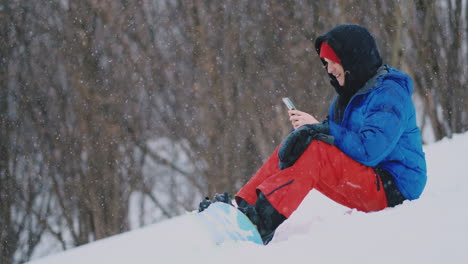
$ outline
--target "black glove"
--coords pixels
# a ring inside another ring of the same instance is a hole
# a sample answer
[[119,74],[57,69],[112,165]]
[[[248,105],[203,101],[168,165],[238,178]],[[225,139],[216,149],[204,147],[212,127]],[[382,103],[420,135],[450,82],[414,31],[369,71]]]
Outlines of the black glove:
[[282,143],[278,151],[279,162],[279,166],[281,170],[292,166],[295,162],[302,154],[312,141],[317,133],[315,130],[309,128],[309,125],[304,125],[290,133]]
[[331,135],[330,134],[328,120],[326,120],[321,123],[319,123],[308,125],[309,129],[315,130],[316,133],[314,139],[316,139],[326,143],[330,145],[334,145],[334,137]]
[[323,122],[321,123],[304,125],[290,133],[286,139],[282,143],[278,151],[279,163],[279,168],[282,170],[291,166],[292,166],[310,144],[313,139],[317,139],[329,144],[333,145],[334,140],[333,136],[328,135],[329,133],[329,127],[327,122]]
[[334,137],[330,135],[319,133],[318,133],[315,138],[316,139],[326,143],[330,145],[334,145]]
[[308,129],[311,129],[318,133],[327,134],[328,136],[329,132],[329,126],[327,121],[325,121],[323,122],[314,124],[304,125],[308,127]]
[[334,145],[334,137],[331,135],[330,134],[328,120],[326,120],[321,123],[314,124],[310,125],[308,125],[318,133],[315,135],[315,139],[319,140],[326,143],[330,145]]

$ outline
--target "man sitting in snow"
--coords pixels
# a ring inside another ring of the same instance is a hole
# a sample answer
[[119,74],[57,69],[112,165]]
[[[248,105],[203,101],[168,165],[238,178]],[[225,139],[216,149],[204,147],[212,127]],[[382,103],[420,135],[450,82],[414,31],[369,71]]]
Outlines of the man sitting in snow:
[[[420,131],[417,126],[414,106],[411,97],[413,86],[409,76],[382,63],[374,38],[365,28],[355,25],[340,25],[316,39],[315,46],[328,74],[337,94],[330,107],[328,118],[320,124],[312,115],[296,110],[289,110],[290,119],[295,130],[286,138],[250,180],[235,196],[238,208],[249,217],[256,226],[265,244],[271,240],[277,227],[297,209],[310,190],[315,189],[335,201],[345,206],[365,212],[377,211],[400,204],[405,200],[418,199],[426,184],[426,166]],[[215,195],[214,201],[229,202],[228,195]],[[203,211],[213,201],[205,200],[200,205],[199,211]]]

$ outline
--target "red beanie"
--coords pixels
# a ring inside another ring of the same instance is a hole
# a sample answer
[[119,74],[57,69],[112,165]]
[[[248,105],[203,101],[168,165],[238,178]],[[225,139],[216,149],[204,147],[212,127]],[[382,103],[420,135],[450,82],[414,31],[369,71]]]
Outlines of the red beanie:
[[320,52],[320,58],[326,58],[341,65],[341,61],[340,60],[331,47],[324,41],[323,41],[321,45]]

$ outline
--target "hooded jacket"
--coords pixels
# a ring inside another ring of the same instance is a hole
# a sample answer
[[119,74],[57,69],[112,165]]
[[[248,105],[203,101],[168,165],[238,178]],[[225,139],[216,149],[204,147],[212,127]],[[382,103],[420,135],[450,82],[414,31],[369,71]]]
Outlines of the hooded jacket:
[[365,28],[355,25],[342,25],[317,38],[315,45],[318,55],[323,41],[330,45],[342,63],[345,74],[345,86],[341,87],[334,76],[330,74],[330,81],[338,93],[329,109],[329,132],[334,138],[334,143],[341,151],[362,164],[377,168],[382,168],[391,174],[398,189],[405,198],[411,200],[419,198],[426,184],[426,166],[425,157],[422,147],[421,133],[416,123],[415,109],[411,97],[413,90],[412,80],[408,75],[387,66],[383,66],[374,38]]

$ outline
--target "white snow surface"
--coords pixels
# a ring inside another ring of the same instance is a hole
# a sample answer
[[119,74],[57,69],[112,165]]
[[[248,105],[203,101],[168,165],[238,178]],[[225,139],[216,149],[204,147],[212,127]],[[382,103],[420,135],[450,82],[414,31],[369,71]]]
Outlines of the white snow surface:
[[311,191],[299,208],[291,217],[280,226],[272,242],[267,247],[247,242],[228,242],[221,245],[214,245],[193,219],[193,212],[136,230],[98,241],[60,253],[30,262],[36,264],[110,263],[114,264],[127,263],[224,263],[262,263],[266,264],[281,263],[380,263],[468,263],[468,132],[467,133],[424,146],[428,167],[428,180],[426,188],[420,199],[413,201],[407,201],[396,207],[373,213],[364,213],[344,207],[335,203],[316,191]]

